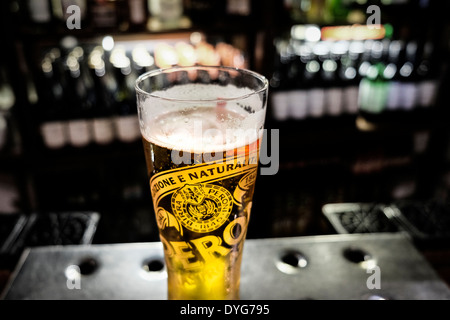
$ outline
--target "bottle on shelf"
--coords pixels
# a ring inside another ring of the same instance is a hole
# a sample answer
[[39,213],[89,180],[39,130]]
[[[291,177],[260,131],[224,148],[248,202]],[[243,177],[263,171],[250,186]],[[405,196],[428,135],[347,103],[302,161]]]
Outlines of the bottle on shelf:
[[116,134],[119,141],[125,143],[133,142],[141,138],[136,105],[136,96],[134,86],[136,78],[135,72],[131,67],[131,61],[126,52],[125,49],[118,46],[112,51],[110,60],[114,70],[114,75],[117,82],[117,90],[115,93],[115,114],[114,121]]
[[384,74],[386,66],[383,58],[384,47],[382,41],[373,41],[370,52],[370,62],[366,72],[360,83],[359,92],[359,111],[367,117],[371,117],[375,115],[378,115],[385,110],[388,92],[388,82],[385,77]]
[[148,13],[147,0],[127,0],[128,5],[128,9],[129,15],[128,19],[130,24],[130,30],[141,31],[146,29],[147,25],[148,17]]
[[325,104],[326,114],[333,116],[339,116],[342,112],[342,101],[343,103],[341,84],[342,84],[337,77],[337,68],[338,66],[335,60],[330,59],[326,59],[322,65],[322,76],[324,87],[325,100]]
[[363,40],[361,44],[361,53],[359,56],[357,67],[358,73],[361,78],[361,79],[365,77],[367,73],[368,69],[371,64],[371,50],[374,40]]
[[50,0],[27,0],[27,6],[29,19],[31,24],[44,25],[49,25],[52,21],[52,14]]
[[[0,65],[0,111],[6,112],[10,110],[14,105],[16,100],[12,84],[5,65]],[[4,61],[0,62],[4,64]]]
[[188,28],[191,26],[191,22],[189,18],[184,15],[184,11],[183,0],[148,0],[148,8],[150,15],[148,23],[148,29],[152,31],[170,30],[184,28]]
[[275,120],[280,121],[287,120],[289,117],[289,106],[287,90],[288,88],[288,81],[287,77],[290,60],[288,52],[288,42],[284,40],[277,40],[276,45],[275,66],[274,71],[270,80],[270,84],[272,92],[271,96],[272,110],[272,115]]
[[309,116],[316,118],[323,117],[326,113],[326,103],[324,83],[322,75],[323,66],[323,62],[326,61],[329,56],[329,44],[323,41],[320,41],[313,46],[313,58],[306,64],[305,71],[305,80],[309,83],[308,90]]
[[343,113],[344,105],[343,107],[344,100],[343,96],[344,90],[344,80],[339,72],[341,68],[341,62],[342,58],[348,50],[349,44],[347,41],[335,41],[330,48],[330,56],[323,62],[322,69],[322,76],[324,80],[326,103],[326,109],[328,114],[332,116],[338,116]]
[[349,45],[348,52],[341,57],[341,62],[339,70],[339,75],[342,80],[343,92],[343,111],[349,114],[358,114],[358,96],[359,86],[361,79],[360,75],[358,72],[358,67],[359,61],[364,49],[363,42],[361,41],[352,41]]
[[399,108],[407,111],[413,109],[416,105],[418,96],[417,93],[418,90],[416,82],[417,81],[416,64],[417,46],[417,42],[413,41],[409,41],[406,46],[404,55],[405,55],[404,63],[402,65],[399,70],[400,80],[399,91],[400,100],[399,104]]
[[93,142],[92,133],[92,122],[93,110],[95,102],[95,96],[92,95],[94,89],[92,79],[90,79],[90,75],[83,70],[82,69],[78,60],[81,53],[76,49],[81,47],[77,47],[66,56],[67,79],[68,83],[66,92],[65,99],[69,106],[69,119],[67,123],[68,135],[70,145],[77,148],[86,147]]
[[0,112],[0,156],[1,154],[1,153],[7,143],[8,135],[8,122],[6,116],[3,112]]
[[403,42],[399,40],[392,40],[389,46],[388,63],[385,70],[385,74],[386,78],[389,82],[388,95],[386,103],[386,109],[389,111],[398,110],[400,107],[400,80],[399,71],[400,55],[403,46]]
[[422,52],[421,60],[417,67],[418,99],[418,105],[422,107],[430,107],[434,105],[436,101],[437,91],[439,83],[437,70],[433,55],[434,53],[434,44],[431,42],[426,42],[423,47]]
[[114,30],[125,31],[129,28],[128,17],[128,9],[127,2],[123,0],[89,0],[88,4],[90,24],[94,30]]
[[67,111],[64,96],[64,82],[59,73],[60,55],[60,49],[54,48],[46,54],[41,63],[41,69],[42,81],[38,81],[39,101],[40,107],[38,113],[40,120],[40,125],[39,130],[43,140],[44,145],[49,149],[61,149],[69,144],[66,122],[67,120]]
[[295,56],[295,71],[293,74],[293,78],[292,82],[293,86],[288,96],[289,104],[289,111],[290,117],[296,120],[304,119],[308,117],[308,93],[306,89],[306,85],[304,75],[306,64],[311,58],[312,53],[310,47],[304,44],[299,46]]
[[16,98],[13,89],[8,73],[4,65],[0,65],[0,154],[3,149],[8,144],[8,140],[10,140],[8,132],[9,132],[10,123],[9,119],[11,115],[11,110],[16,102]]
[[111,75],[106,73],[106,67],[104,59],[104,51],[101,46],[97,46],[89,53],[88,62],[91,76],[94,82],[96,101],[93,114],[92,128],[93,140],[98,145],[107,145],[111,143],[115,140],[115,134],[113,120],[114,110],[113,97],[113,93],[117,88],[117,86]]
[[286,80],[284,86],[284,94],[286,95],[287,105],[287,118],[291,118],[296,109],[297,105],[299,105],[299,101],[296,101],[297,91],[298,87],[298,83],[301,81],[300,76],[300,61],[298,57],[298,53],[296,52],[296,48],[295,44],[291,40],[286,48],[285,57],[287,65],[286,74]]
[[225,11],[228,16],[228,17],[233,16],[243,17],[247,17],[251,16],[252,12],[252,0],[226,0],[226,6]]
[[139,76],[155,68],[155,61],[154,57],[150,54],[149,50],[143,45],[136,45],[132,50],[131,56],[132,58],[132,67],[136,72],[138,77]]

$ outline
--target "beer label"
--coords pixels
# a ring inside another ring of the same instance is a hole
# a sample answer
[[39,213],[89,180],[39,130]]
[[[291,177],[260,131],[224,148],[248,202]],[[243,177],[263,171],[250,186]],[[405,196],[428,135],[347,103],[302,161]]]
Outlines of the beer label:
[[295,119],[303,119],[307,117],[308,115],[308,94],[306,90],[291,90],[293,91],[289,91],[289,101],[290,115]]
[[43,137],[45,145],[49,148],[54,149],[60,148],[66,145],[67,140],[66,135],[65,128],[65,124],[60,121],[55,121],[53,122],[46,122],[41,125],[41,133]]
[[272,93],[272,103],[273,107],[272,111],[275,118],[275,119],[280,121],[285,120],[290,117],[289,116],[289,102],[288,95],[286,91],[278,91],[280,92],[276,92]]
[[350,86],[344,89],[344,98],[343,96],[344,102],[345,101],[343,106],[348,113],[353,114],[354,114],[358,112],[358,86]]
[[88,145],[90,142],[91,137],[90,128],[90,123],[85,119],[78,120],[72,120],[68,122],[68,127],[69,139],[71,144],[76,147],[82,147]]
[[182,225],[186,228],[194,232],[204,233],[213,231],[222,225],[227,220],[232,208],[233,202],[232,196],[228,190],[220,186],[209,184],[196,183],[198,184],[187,184],[175,192],[171,199],[172,208],[175,215]]
[[115,123],[118,137],[120,141],[127,142],[132,142],[140,138],[139,121],[137,115],[132,114],[127,116],[120,116],[115,118]]
[[436,92],[438,85],[436,80],[425,80],[427,81],[422,81],[419,85],[418,91],[419,95],[419,104],[424,107],[428,107],[434,104],[436,93]]
[[397,109],[400,107],[401,97],[401,84],[397,81],[391,81],[389,85],[387,101],[386,100],[386,105],[387,109],[392,110]]
[[[161,172],[153,176],[150,180],[150,186],[156,212],[156,219],[160,232],[160,237],[166,251],[167,255],[171,257],[168,267],[173,267],[174,259],[183,265],[184,269],[195,269],[201,267],[205,261],[209,261],[214,257],[224,257],[242,245],[241,241],[245,235],[251,207],[251,193],[253,189],[257,174],[257,157],[256,152],[253,158],[246,155],[229,158],[221,162],[212,162],[196,164]],[[186,249],[181,250],[180,246]]]
[[415,107],[416,100],[417,96],[417,86],[412,82],[406,82],[401,84],[400,101],[400,106],[404,109],[409,110]]
[[[226,160],[222,162],[203,163],[192,166],[179,168],[162,172],[153,176],[150,180],[150,187],[156,208],[161,198],[164,196],[180,189],[187,184],[194,184],[218,181],[252,172],[256,172],[257,168],[257,162],[250,161],[244,157],[238,157],[231,160]],[[238,203],[240,203],[240,199],[232,199]]]
[[334,87],[326,90],[327,105],[328,109],[328,114],[335,116],[339,115],[342,113],[342,109],[343,91],[340,89],[342,88]]
[[324,115],[325,109],[325,92],[323,88],[314,88],[309,91],[310,115],[313,117],[320,117]]
[[137,24],[144,23],[146,19],[145,10],[146,10],[144,0],[130,0],[129,3],[130,15],[130,19],[133,23]]
[[97,118],[93,120],[93,136],[96,143],[103,144],[107,144],[113,141],[115,136],[113,126],[111,119],[105,118]]

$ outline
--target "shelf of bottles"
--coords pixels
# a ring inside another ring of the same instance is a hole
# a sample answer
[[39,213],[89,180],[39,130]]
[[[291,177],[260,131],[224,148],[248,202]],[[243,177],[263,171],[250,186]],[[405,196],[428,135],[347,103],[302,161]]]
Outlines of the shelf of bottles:
[[434,107],[436,101],[440,78],[439,62],[436,58],[435,44],[430,41],[408,40],[398,40],[391,37],[392,25],[380,25],[377,29],[366,26],[344,26],[322,27],[315,25],[294,25],[288,38],[279,38],[275,40],[276,52],[275,69],[270,80],[272,91],[272,115],[278,121],[328,117],[337,117],[345,115],[378,115],[396,111],[409,111]]
[[[5,16],[5,25],[11,25],[13,40],[17,48],[30,108],[24,112],[25,119],[20,119],[27,123],[23,133],[30,149],[35,150],[37,145],[43,145],[44,150],[86,149],[92,146],[104,146],[141,140],[138,130],[135,102],[134,82],[140,74],[151,69],[179,65],[206,64],[220,64],[239,67],[247,66],[252,58],[252,45],[248,39],[248,32],[254,32],[256,24],[252,22],[259,7],[254,1],[219,0],[215,1],[197,0],[8,0],[4,7],[8,12]],[[36,149],[38,155],[43,150]],[[38,142],[36,136],[42,138]]]
[[[33,184],[36,201],[35,207],[42,211],[81,210],[96,210],[102,214],[102,222],[99,227],[99,239],[106,241],[135,241],[153,239],[156,229],[152,213],[151,198],[148,192],[147,174],[141,141],[136,104],[135,81],[139,75],[150,70],[172,66],[188,66],[198,64],[220,64],[237,67],[246,67],[247,61],[244,51],[218,38],[210,38],[199,32],[177,33],[171,36],[149,37],[145,39],[126,36],[110,36],[98,37],[83,41],[72,36],[65,37],[56,45],[44,47],[40,53],[34,77],[38,102],[32,107],[37,141],[30,165],[33,169]],[[130,232],[118,232],[125,224]]]
[[65,37],[58,46],[44,49],[36,82],[39,99],[39,108],[35,111],[39,124],[39,129],[45,148],[54,150],[68,147],[73,148],[81,148],[93,145],[108,145],[115,142],[128,143],[140,140],[140,136],[136,104],[135,82],[138,76],[147,71],[158,68],[165,68],[171,66],[189,66],[197,64],[210,65],[219,64],[237,67],[245,67],[247,62],[244,54],[240,49],[222,41],[208,42],[203,34],[196,32],[181,34],[169,40],[117,40],[110,36],[102,37],[101,42],[79,43],[75,37]]
[[97,34],[105,32],[126,33],[164,32],[178,30],[185,30],[206,25],[211,28],[230,18],[236,21],[252,17],[257,6],[250,0],[163,0],[11,0],[11,13],[16,17],[15,22],[19,24],[19,31],[26,36],[40,35],[44,33],[51,35],[65,34],[69,30],[85,34]]

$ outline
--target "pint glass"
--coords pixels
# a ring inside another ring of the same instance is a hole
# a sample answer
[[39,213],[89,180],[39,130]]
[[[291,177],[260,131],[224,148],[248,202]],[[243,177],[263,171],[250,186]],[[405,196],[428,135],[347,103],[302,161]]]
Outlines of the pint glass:
[[176,67],[151,71],[139,77],[136,82],[138,113],[152,199],[168,274],[168,299],[239,299],[240,269],[244,242],[250,215],[259,159],[259,151],[263,134],[269,82],[262,76],[249,70],[232,68],[195,66],[191,67]]

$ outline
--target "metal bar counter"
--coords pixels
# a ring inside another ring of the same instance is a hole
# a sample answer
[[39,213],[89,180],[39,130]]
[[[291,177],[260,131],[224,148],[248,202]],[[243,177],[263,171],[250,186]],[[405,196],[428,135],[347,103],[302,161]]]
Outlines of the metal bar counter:
[[[404,233],[379,233],[375,234],[347,234],[265,239],[247,239],[245,243],[241,279],[241,300],[290,300],[294,299],[343,300],[387,299],[400,300],[450,299],[450,290]],[[33,247],[25,250],[10,281],[1,298],[8,299],[167,299],[167,276],[163,260],[162,243],[152,243],[102,244],[85,245]]]

